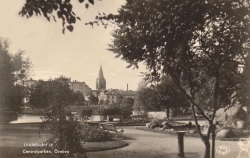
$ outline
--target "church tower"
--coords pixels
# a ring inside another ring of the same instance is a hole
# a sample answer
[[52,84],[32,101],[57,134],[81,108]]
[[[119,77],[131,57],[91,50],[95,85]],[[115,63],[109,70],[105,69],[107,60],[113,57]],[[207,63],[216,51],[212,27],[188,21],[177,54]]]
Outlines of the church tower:
[[99,75],[99,76],[96,80],[96,90],[100,91],[101,90],[106,90],[106,81],[103,74],[102,67],[103,66],[100,66]]

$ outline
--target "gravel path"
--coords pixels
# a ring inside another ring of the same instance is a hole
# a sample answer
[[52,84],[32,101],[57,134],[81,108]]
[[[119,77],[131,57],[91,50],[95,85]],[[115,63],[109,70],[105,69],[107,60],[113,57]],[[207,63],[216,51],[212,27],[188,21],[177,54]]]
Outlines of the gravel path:
[[[129,143],[128,146],[118,149],[104,151],[96,152],[91,152],[87,153],[89,158],[162,158],[177,158],[178,147],[177,136],[175,135],[152,132],[148,131],[138,130],[134,127],[130,126],[130,127],[126,126],[128,127],[124,127],[125,132],[123,134],[126,139],[123,140]],[[203,157],[205,147],[203,143],[200,138],[184,137],[184,150],[186,158],[199,158]],[[216,153],[216,158],[236,158],[239,153],[240,149],[238,145],[238,141],[219,141],[219,139],[216,143],[216,148],[221,145],[227,145],[230,149],[230,153],[227,155],[220,155]]]

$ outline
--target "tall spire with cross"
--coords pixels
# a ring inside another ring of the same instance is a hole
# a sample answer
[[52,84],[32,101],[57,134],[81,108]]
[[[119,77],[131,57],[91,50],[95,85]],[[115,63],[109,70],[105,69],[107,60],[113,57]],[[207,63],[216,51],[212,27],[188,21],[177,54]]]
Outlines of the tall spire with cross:
[[102,65],[100,65],[99,76],[96,80],[96,89],[99,90],[106,90],[106,79],[105,79],[103,74]]

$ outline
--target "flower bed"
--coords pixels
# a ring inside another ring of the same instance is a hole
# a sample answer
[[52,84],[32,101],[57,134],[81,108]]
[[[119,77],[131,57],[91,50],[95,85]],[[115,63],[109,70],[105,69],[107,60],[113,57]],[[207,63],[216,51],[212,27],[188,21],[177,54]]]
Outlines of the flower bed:
[[84,137],[84,140],[87,142],[101,142],[110,141],[111,139],[112,138],[110,133],[104,130],[103,129],[96,126],[84,126],[82,133]]

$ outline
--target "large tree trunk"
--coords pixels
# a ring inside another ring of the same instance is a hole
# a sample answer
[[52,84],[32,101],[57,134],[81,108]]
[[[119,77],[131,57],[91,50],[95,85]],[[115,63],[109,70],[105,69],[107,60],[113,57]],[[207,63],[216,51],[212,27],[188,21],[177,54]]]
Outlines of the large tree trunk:
[[207,136],[203,136],[203,141],[205,145],[205,151],[204,158],[210,158],[210,145],[209,138]]
[[212,125],[212,158],[215,158],[215,135],[216,137],[215,131],[216,127],[213,123]]
[[209,135],[211,128],[211,126],[209,127],[207,136],[203,136],[203,134],[201,132],[200,127],[198,123],[197,118],[195,114],[194,105],[190,106],[192,107],[192,112],[193,116],[196,126],[198,132],[205,146],[205,151],[204,158],[210,158],[210,148]]

